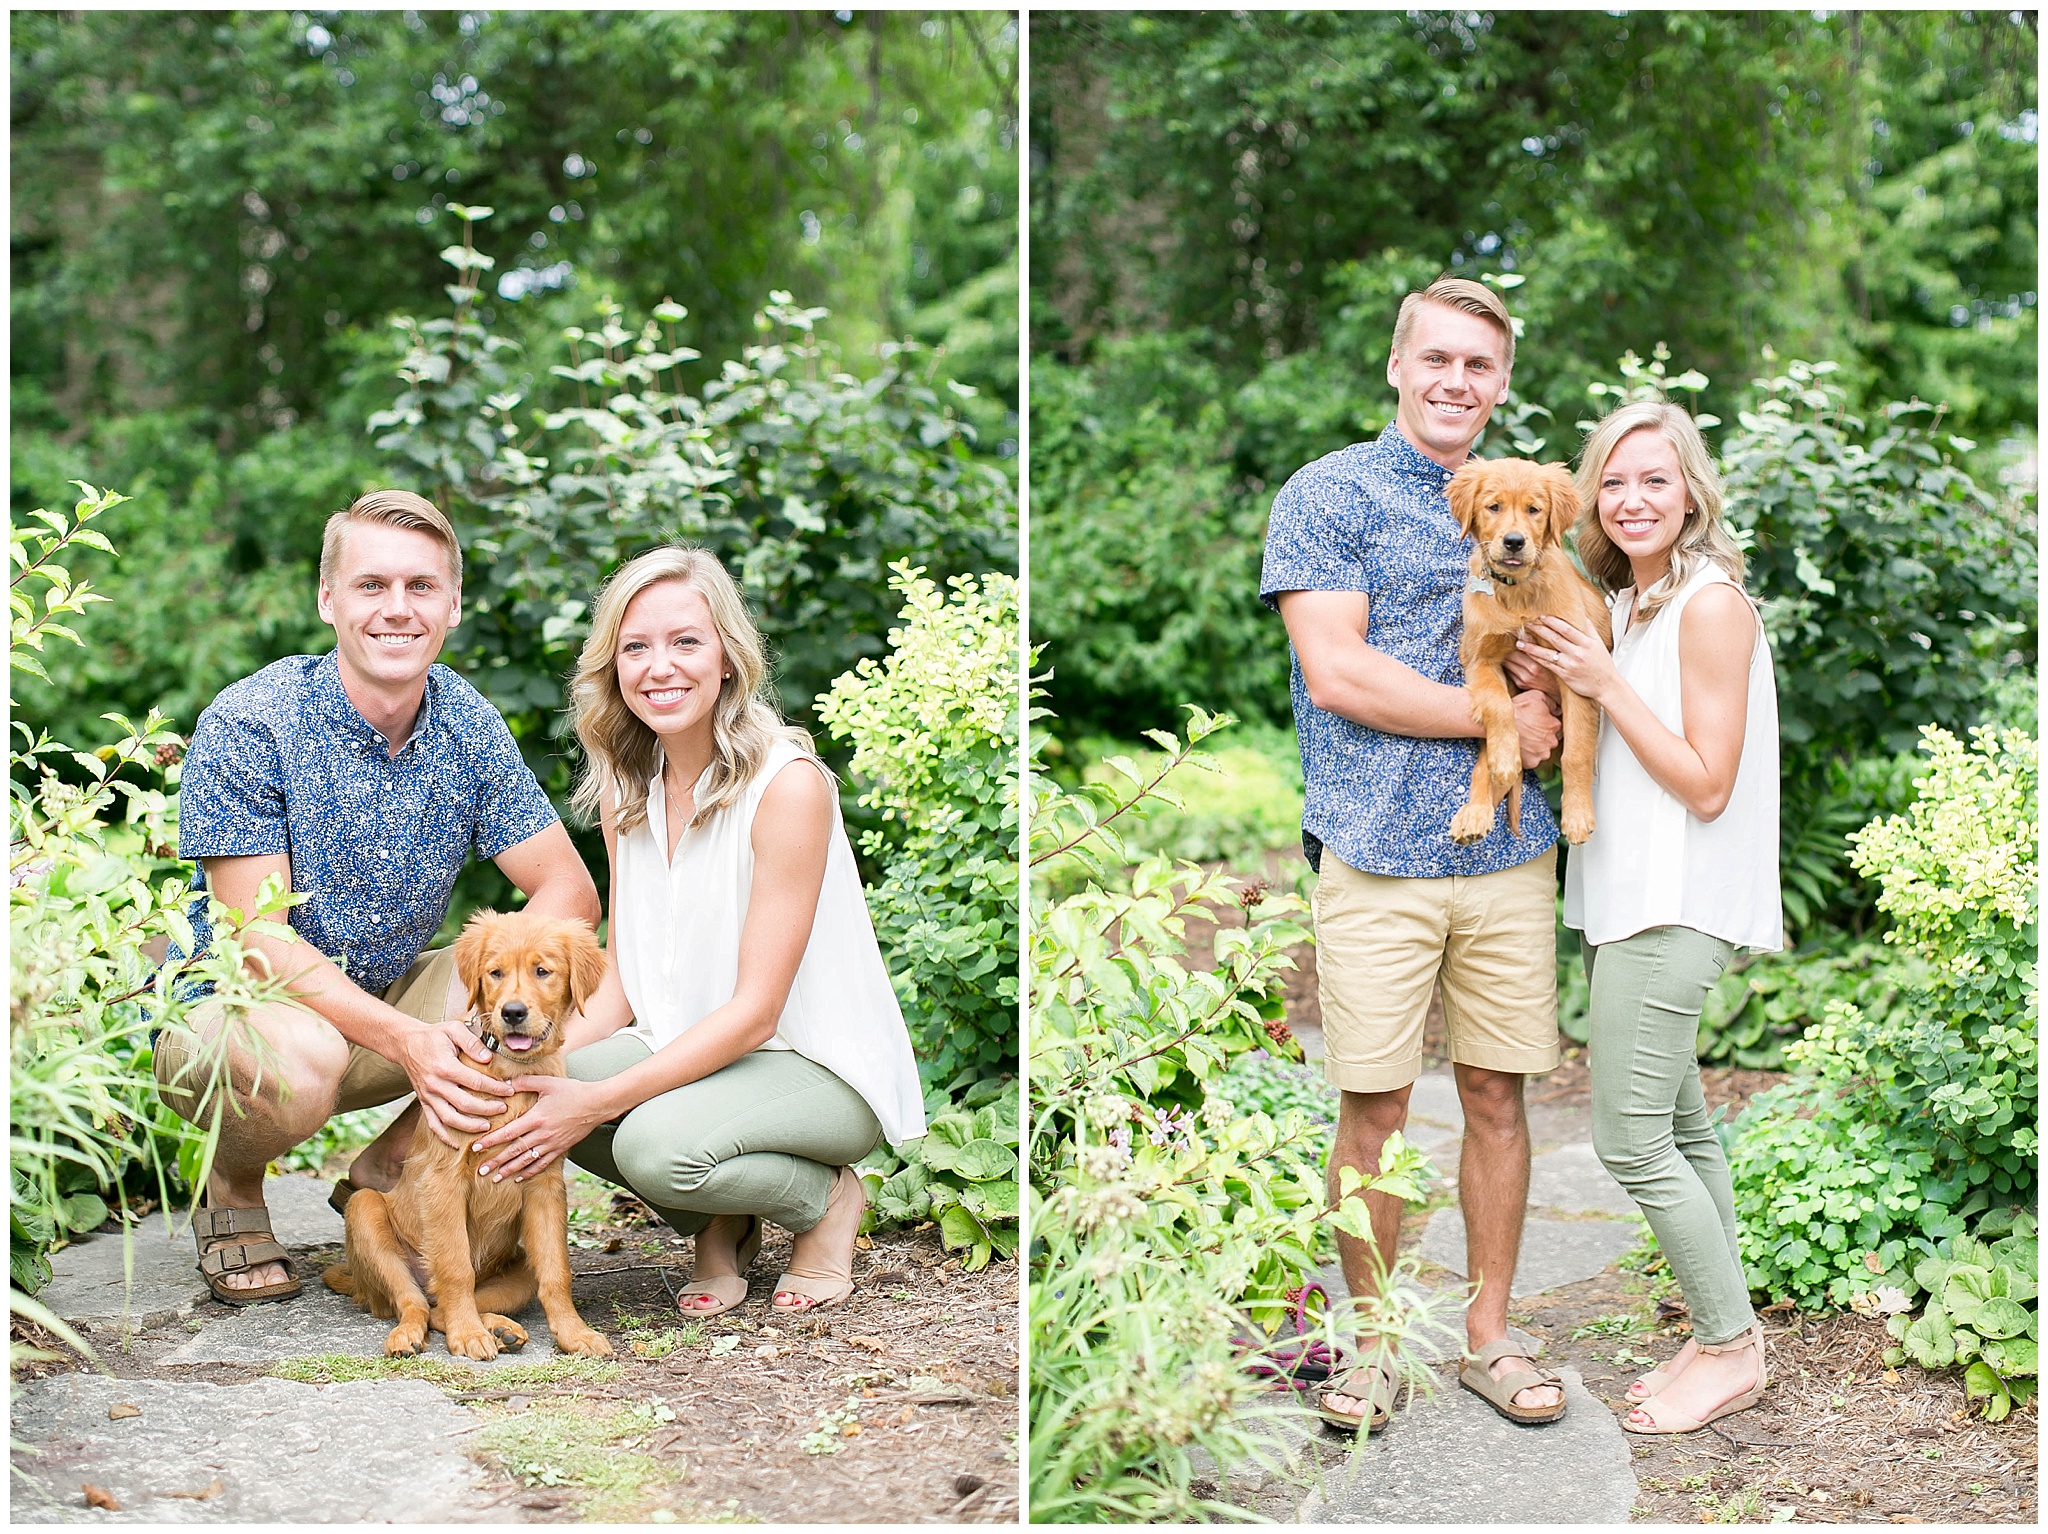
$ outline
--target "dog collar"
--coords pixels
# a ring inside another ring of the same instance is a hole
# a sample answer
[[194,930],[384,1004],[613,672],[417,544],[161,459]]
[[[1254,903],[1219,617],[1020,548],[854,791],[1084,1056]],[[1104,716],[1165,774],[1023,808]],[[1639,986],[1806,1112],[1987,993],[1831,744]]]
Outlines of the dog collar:
[[1503,574],[1492,566],[1489,561],[1487,565],[1488,575],[1493,583],[1510,587],[1514,587],[1518,583],[1516,578]]
[[[492,1037],[483,1019],[478,1018],[476,1028],[476,1037],[491,1054],[498,1055],[504,1048],[502,1036]],[[552,1034],[552,1022],[547,1030],[537,1038],[536,1043],[543,1042]]]

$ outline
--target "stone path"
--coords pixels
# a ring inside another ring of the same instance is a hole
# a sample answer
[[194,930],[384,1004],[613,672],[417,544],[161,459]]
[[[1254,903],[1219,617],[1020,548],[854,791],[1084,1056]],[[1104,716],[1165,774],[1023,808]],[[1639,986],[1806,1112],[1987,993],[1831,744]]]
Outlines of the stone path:
[[[1611,1411],[1588,1392],[1576,1369],[1564,1368],[1568,1412],[1558,1422],[1534,1427],[1511,1424],[1440,1369],[1438,1393],[1400,1408],[1389,1427],[1353,1452],[1306,1414],[1292,1438],[1316,1431],[1322,1483],[1294,1504],[1292,1520],[1309,1524],[1386,1523],[1626,1524],[1637,1492],[1628,1440]],[[1585,1113],[1531,1104],[1532,1157],[1529,1211],[1512,1293],[1524,1297],[1599,1276],[1639,1239],[1634,1205],[1596,1161]],[[1408,1135],[1454,1187],[1463,1125],[1453,1075],[1447,1066],[1426,1071],[1411,1096]],[[1417,1255],[1460,1280],[1466,1275],[1462,1215],[1452,1206],[1431,1216]],[[1426,1354],[1439,1365],[1457,1356],[1464,1328],[1452,1281],[1441,1288],[1448,1301],[1438,1312],[1457,1335],[1427,1339]],[[1334,1294],[1345,1293],[1341,1272],[1333,1269],[1323,1279]]]
[[[464,1452],[463,1437],[479,1423],[426,1381],[394,1380],[315,1386],[266,1377],[226,1386],[193,1379],[118,1379],[83,1371],[29,1381],[18,1392],[13,1409],[14,1439],[37,1452],[15,1454],[14,1522],[102,1521],[158,1523],[504,1521],[504,1513],[474,1510],[484,1473]],[[270,1178],[265,1191],[276,1235],[297,1257],[305,1291],[296,1301],[225,1311],[209,1304],[189,1229],[168,1233],[160,1215],[137,1229],[131,1246],[116,1235],[90,1236],[52,1255],[53,1278],[40,1298],[102,1349],[118,1348],[126,1336],[184,1321],[193,1336],[155,1360],[161,1369],[219,1364],[266,1367],[285,1359],[333,1355],[379,1359],[392,1322],[371,1317],[318,1280],[319,1269],[338,1254],[344,1223],[325,1202],[330,1184],[309,1176]],[[557,1356],[537,1302],[517,1316],[532,1336],[523,1351],[483,1364],[433,1356],[476,1372],[482,1386],[493,1369],[536,1364]],[[79,1489],[85,1482],[103,1488],[120,1504],[120,1512],[85,1508]],[[122,1405],[140,1408],[137,1414],[108,1415]]]

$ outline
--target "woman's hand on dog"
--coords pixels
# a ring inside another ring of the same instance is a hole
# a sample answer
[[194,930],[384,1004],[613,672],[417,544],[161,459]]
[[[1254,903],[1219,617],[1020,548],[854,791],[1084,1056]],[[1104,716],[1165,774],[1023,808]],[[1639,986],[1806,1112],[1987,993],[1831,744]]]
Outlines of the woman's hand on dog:
[[487,1155],[477,1174],[501,1182],[509,1176],[517,1183],[546,1171],[598,1125],[614,1115],[605,1100],[604,1084],[578,1081],[567,1077],[534,1076],[515,1078],[507,1084],[516,1091],[534,1094],[536,1101],[518,1119],[477,1139],[472,1148]]
[[463,1136],[488,1128],[513,1088],[469,1064],[472,1057],[487,1065],[492,1055],[460,1019],[447,1019],[437,1025],[411,1030],[401,1036],[398,1062],[411,1080],[430,1131],[450,1147],[459,1147]]
[[1614,685],[1621,680],[1611,654],[1595,635],[1588,634],[1558,618],[1546,615],[1532,622],[1517,643],[1517,651],[1535,660],[1582,697],[1602,706]]

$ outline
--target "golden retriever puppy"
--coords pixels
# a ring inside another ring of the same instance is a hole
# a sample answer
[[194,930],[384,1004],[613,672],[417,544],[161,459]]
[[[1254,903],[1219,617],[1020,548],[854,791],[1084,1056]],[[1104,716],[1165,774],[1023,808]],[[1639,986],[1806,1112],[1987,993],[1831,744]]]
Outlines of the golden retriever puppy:
[[[374,1316],[398,1318],[386,1341],[386,1355],[415,1355],[423,1349],[429,1330],[442,1333],[449,1353],[482,1361],[524,1346],[528,1334],[509,1316],[539,1296],[557,1347],[566,1353],[604,1355],[613,1351],[606,1339],[582,1321],[571,1303],[565,1180],[561,1169],[520,1183],[481,1179],[469,1136],[459,1149],[447,1146],[421,1121],[396,1188],[389,1194],[362,1188],[347,1201],[345,1260],[325,1271],[325,1282]],[[605,953],[581,922],[527,913],[479,912],[466,924],[454,948],[458,974],[469,995],[472,1023],[494,1054],[489,1072],[502,1080],[522,1075],[565,1075],[562,1047],[566,1021],[595,994],[605,974]],[[527,1112],[535,1095],[523,1092],[507,1100],[494,1128]]]
[[[1449,836],[1461,845],[1477,842],[1492,829],[1501,799],[1509,798],[1509,826],[1518,836],[1522,764],[1512,705],[1513,687],[1503,665],[1526,624],[1542,615],[1556,617],[1613,644],[1607,605],[1566,554],[1562,538],[1580,510],[1573,478],[1563,465],[1539,465],[1521,460],[1472,460],[1454,475],[1446,492],[1462,531],[1477,542],[1464,599],[1460,659],[1485,741],[1473,770],[1469,799],[1452,820]],[[1583,842],[1595,828],[1590,794],[1599,726],[1599,707],[1568,688],[1562,689],[1563,834],[1572,845]]]

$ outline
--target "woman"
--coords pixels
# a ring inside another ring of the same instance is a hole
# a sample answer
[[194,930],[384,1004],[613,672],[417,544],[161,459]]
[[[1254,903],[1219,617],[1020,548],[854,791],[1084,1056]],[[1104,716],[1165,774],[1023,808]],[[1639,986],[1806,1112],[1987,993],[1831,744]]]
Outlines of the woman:
[[764,1218],[795,1232],[793,1256],[771,1303],[786,1312],[836,1306],[851,1294],[853,1247],[866,1202],[852,1165],[885,1137],[897,1144],[925,1132],[919,1083],[904,1022],[879,952],[832,782],[803,732],[783,724],[767,700],[764,646],[727,571],[704,550],[664,546],[626,564],[602,588],[571,690],[574,727],[587,757],[574,805],[600,818],[612,864],[608,976],[571,1038],[568,1079],[523,1078],[540,1099],[518,1122],[481,1138],[487,1175],[520,1179],[546,1171],[564,1152],[603,1178],[630,1188],[680,1232],[696,1235],[694,1279],[678,1299],[684,1315],[711,1317],[743,1303]]
[[1780,949],[1777,713],[1770,648],[1742,583],[1744,559],[1722,521],[1722,491],[1700,432],[1682,408],[1641,402],[1614,410],[1595,430],[1580,461],[1578,546],[1589,573],[1611,596],[1614,649],[1564,623],[1546,618],[1522,650],[1604,711],[1593,792],[1596,830],[1568,859],[1564,922],[1581,931],[1590,982],[1589,1019],[1595,1148],[1606,1168],[1640,1205],[1692,1309],[1693,1335],[1671,1364],[1632,1385],[1625,1430],[1644,1435],[1686,1432],[1758,1402],[1766,1382],[1762,1333],[1749,1304],[1726,1160],[1706,1112],[1694,1047],[1702,1002],[1738,948]]

